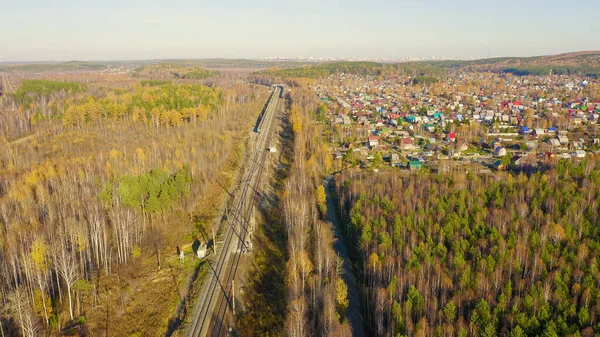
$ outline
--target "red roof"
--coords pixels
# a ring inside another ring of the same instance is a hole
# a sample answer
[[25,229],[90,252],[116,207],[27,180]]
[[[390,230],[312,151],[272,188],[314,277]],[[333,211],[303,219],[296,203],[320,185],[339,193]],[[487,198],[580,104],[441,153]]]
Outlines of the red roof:
[[368,137],[369,142],[370,141],[374,141],[379,139],[379,137],[375,135],[372,135]]
[[516,106],[520,106],[523,104],[519,101],[515,101],[513,104]]
[[406,145],[410,145],[414,144],[414,140],[412,138],[408,138],[409,137],[405,138],[402,138],[401,140],[401,144]]
[[456,138],[456,134],[455,133],[452,133],[448,134],[448,136],[451,140],[452,139]]

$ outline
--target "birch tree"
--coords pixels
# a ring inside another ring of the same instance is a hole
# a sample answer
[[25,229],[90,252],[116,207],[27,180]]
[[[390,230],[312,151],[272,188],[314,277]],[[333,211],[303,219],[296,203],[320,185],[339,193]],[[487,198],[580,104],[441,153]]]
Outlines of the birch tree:
[[66,247],[62,246],[59,250],[56,255],[56,260],[54,261],[55,267],[58,272],[61,276],[64,282],[66,287],[69,304],[69,312],[71,320],[75,319],[74,318],[73,311],[72,290],[73,284],[77,280],[79,276],[79,272],[78,265],[75,259],[71,253],[67,251]]

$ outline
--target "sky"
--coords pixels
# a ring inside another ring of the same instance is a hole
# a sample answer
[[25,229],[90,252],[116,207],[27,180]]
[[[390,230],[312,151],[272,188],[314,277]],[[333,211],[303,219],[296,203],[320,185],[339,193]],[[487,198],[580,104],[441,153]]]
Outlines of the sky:
[[137,59],[308,57],[339,58],[344,57],[401,59],[411,57],[477,58],[503,56],[534,56],[586,50],[600,50],[600,23],[597,16],[600,11],[600,0],[441,0],[256,0],[159,0],[0,0],[0,61],[133,60]]

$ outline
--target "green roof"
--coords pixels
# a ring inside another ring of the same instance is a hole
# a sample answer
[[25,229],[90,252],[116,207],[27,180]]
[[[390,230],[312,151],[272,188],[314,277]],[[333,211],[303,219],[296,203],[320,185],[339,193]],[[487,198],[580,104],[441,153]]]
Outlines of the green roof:
[[422,163],[418,160],[414,160],[416,161],[410,161],[409,163],[409,167],[412,168],[420,168],[422,167]]

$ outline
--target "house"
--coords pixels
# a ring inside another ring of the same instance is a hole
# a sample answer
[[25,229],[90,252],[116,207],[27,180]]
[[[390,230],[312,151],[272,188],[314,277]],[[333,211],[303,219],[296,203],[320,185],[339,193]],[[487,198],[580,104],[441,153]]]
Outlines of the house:
[[375,135],[372,135],[368,137],[368,142],[370,147],[375,147],[379,145],[379,137]]
[[502,171],[506,170],[507,166],[504,164],[503,164],[501,160],[496,160],[492,165],[493,168],[499,171]]
[[494,155],[500,157],[506,156],[507,152],[505,148],[501,146],[497,146],[494,151]]
[[415,148],[414,141],[412,138],[408,137],[404,138],[402,138],[400,142],[400,146],[401,150],[411,150]]
[[425,130],[429,132],[432,132],[432,134],[435,130],[435,125],[433,124],[424,124],[423,123],[422,128]]
[[468,150],[468,143],[463,140],[462,140],[457,143],[457,150],[462,151],[460,152]]
[[449,155],[455,157],[460,156],[460,155],[462,151],[466,151],[468,148],[468,146],[464,140],[460,141],[455,144],[451,144],[449,150]]
[[587,153],[583,150],[577,150],[573,153],[574,157],[579,158],[585,158],[586,154]]
[[430,143],[426,145],[425,145],[424,149],[427,151],[431,152],[435,152],[439,151],[439,146],[435,143]]
[[544,129],[539,128],[535,128],[534,131],[534,135],[537,137],[543,136],[545,133]]
[[454,133],[449,133],[447,136],[447,141],[452,142],[456,142],[456,134]]
[[516,165],[520,165],[524,164],[524,157],[516,155],[511,158],[511,162],[515,164]]
[[412,170],[417,170],[422,168],[422,164],[421,161],[417,160],[411,160],[409,163],[409,169]]
[[561,145],[566,145],[570,142],[569,141],[568,137],[563,135],[559,135],[558,138],[559,141]]
[[561,145],[561,143],[558,139],[554,138],[552,139],[550,139],[550,143],[552,146],[556,146],[557,147]]

